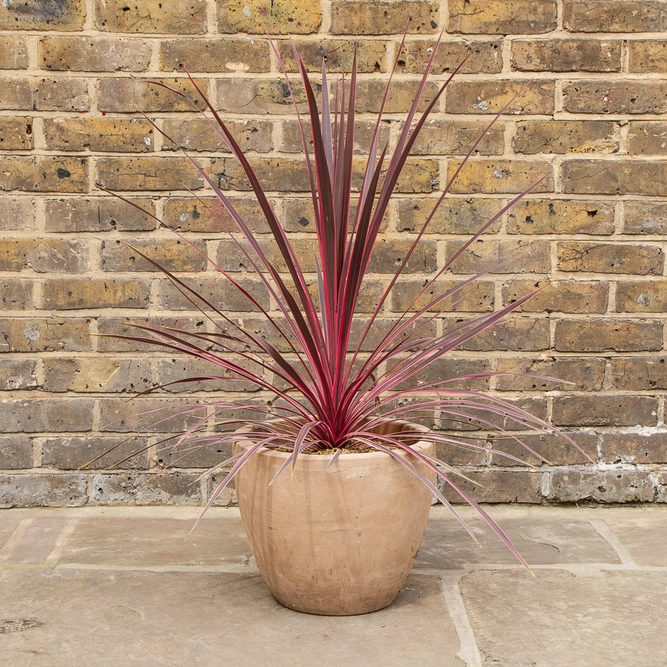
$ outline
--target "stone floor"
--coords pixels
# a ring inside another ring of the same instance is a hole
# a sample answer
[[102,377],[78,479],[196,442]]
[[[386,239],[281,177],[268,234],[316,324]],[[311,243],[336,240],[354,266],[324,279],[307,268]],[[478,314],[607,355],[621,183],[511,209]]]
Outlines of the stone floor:
[[474,667],[484,665],[556,667],[664,667],[667,663],[667,507],[601,508],[503,507],[491,509],[532,567],[532,574],[517,564],[501,543],[469,512],[463,512],[483,546],[479,550],[442,507],[435,507],[413,573],[395,603],[385,610],[364,616],[330,618],[305,615],[282,608],[273,600],[256,571],[236,509],[213,508],[185,542],[198,511],[193,508],[107,508],[0,510],[0,664],[4,667],[152,666],[325,667]]

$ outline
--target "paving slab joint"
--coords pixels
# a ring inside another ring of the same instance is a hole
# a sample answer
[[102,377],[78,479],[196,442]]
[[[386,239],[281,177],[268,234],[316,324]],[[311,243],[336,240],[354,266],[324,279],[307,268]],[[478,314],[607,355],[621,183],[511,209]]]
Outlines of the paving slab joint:
[[606,540],[618,556],[622,564],[628,567],[637,568],[637,564],[632,557],[629,552],[609,526],[604,520],[594,519],[589,522],[602,538]]
[[460,579],[467,572],[440,573],[440,579],[446,603],[460,642],[460,649],[456,655],[465,662],[466,667],[481,667],[482,663],[474,632],[470,623],[459,586]]

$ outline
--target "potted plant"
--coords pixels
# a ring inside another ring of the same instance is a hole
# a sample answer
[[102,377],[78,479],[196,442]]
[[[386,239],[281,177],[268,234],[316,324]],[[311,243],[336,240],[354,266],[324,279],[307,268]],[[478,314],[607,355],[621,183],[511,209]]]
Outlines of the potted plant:
[[[207,502],[204,512],[227,486],[235,482],[241,514],[260,572],[277,600],[290,608],[318,614],[355,614],[369,612],[390,604],[405,582],[424,532],[433,496],[455,513],[443,490],[447,487],[473,506],[521,562],[526,564],[499,526],[457,483],[457,471],[436,457],[437,443],[480,449],[464,437],[431,431],[415,422],[423,413],[437,411],[455,420],[474,420],[488,429],[498,416],[531,429],[554,428],[499,398],[460,388],[460,382],[494,373],[418,382],[421,373],[436,361],[521,306],[532,295],[528,294],[494,312],[467,320],[439,335],[430,328],[475,279],[462,280],[442,293],[433,292],[438,280],[486,229],[540,181],[499,211],[429,280],[400,315],[389,321],[381,312],[391,293],[400,288],[400,277],[453,181],[449,181],[369,316],[361,319],[357,306],[387,208],[413,144],[456,70],[419,115],[418,110],[437,49],[436,43],[392,153],[380,143],[380,124],[392,81],[386,87],[362,175],[355,174],[356,56],[348,77],[342,76],[331,91],[324,66],[321,73],[321,109],[314,86],[298,52],[294,51],[308,110],[307,128],[295,103],[310,184],[316,233],[315,270],[307,274],[253,169],[221,117],[193,80],[196,91],[206,101],[209,123],[242,166],[269,228],[281,266],[274,261],[209,173],[199,170],[238,229],[225,233],[235,242],[240,256],[275,303],[275,310],[267,310],[239,280],[207,257],[207,261],[264,317],[271,335],[265,338],[241,325],[183,280],[162,268],[171,281],[216,325],[214,334],[141,326],[140,334],[122,337],[149,343],[211,363],[211,375],[178,381],[220,380],[216,368],[235,378],[255,383],[272,398],[263,405],[214,402],[206,416],[172,442],[173,446],[216,446],[233,441],[233,456],[223,464],[230,468]],[[219,422],[228,410],[244,411],[251,416],[223,419],[237,431],[205,430],[210,421]],[[483,134],[471,149],[454,178],[481,141]]]

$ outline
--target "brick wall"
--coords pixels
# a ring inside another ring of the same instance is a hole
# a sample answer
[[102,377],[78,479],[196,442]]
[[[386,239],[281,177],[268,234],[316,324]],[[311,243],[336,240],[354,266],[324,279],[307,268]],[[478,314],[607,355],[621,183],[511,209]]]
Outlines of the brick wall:
[[[448,2],[337,0],[5,0],[0,7],[0,264],[2,304],[0,375],[0,506],[105,503],[203,503],[211,481],[195,481],[201,468],[219,460],[219,451],[196,452],[178,460],[154,443],[186,422],[185,416],[162,423],[156,432],[136,434],[142,425],[130,415],[176,402],[195,403],[202,399],[202,385],[128,401],[130,394],[196,371],[193,362],[96,334],[124,332],[126,322],[169,322],[202,329],[211,325],[123,242],[129,241],[214,297],[220,305],[260,332],[260,323],[194,252],[147,216],[108,195],[97,186],[119,191],[180,230],[230,270],[244,272],[210,213],[188,190],[207,198],[200,176],[136,111],[143,110],[213,173],[261,233],[262,226],[237,165],[180,97],[144,82],[149,77],[189,91],[180,63],[186,64],[223,113],[252,158],[297,246],[304,250],[312,233],[303,162],[291,107],[264,34],[269,30],[292,70],[288,37],[293,36],[310,68],[319,68],[322,54],[335,71],[359,34],[360,90],[360,148],[389,69],[408,15],[414,17],[389,104],[385,135],[393,141],[436,33],[445,24],[447,30],[427,96],[472,47],[472,54],[428,125],[400,184],[365,296],[367,310],[413,237],[429,206],[483,125],[529,80],[534,82],[489,134],[459,179],[387,310],[387,316],[456,250],[462,239],[529,183],[546,175],[541,187],[495,225],[455,267],[449,281],[520,254],[520,258],[481,281],[438,326],[496,308],[540,284],[548,286],[517,315],[459,350],[433,372],[526,371],[568,379],[572,385],[505,376],[477,384],[566,429],[598,462],[593,467],[555,437],[527,436],[554,465],[530,469],[495,456],[445,452],[485,486],[474,493],[490,502],[663,501],[667,500],[667,430],[664,425],[667,368],[665,353],[667,190],[667,2],[655,0],[452,0]],[[127,436],[119,452],[150,445],[146,453],[109,471],[116,454],[85,473],[78,467]],[[235,386],[245,400],[263,400],[253,386]],[[208,387],[209,395],[221,396],[229,386]],[[494,442],[485,432],[469,433],[483,443]],[[438,429],[452,425],[434,418]]]

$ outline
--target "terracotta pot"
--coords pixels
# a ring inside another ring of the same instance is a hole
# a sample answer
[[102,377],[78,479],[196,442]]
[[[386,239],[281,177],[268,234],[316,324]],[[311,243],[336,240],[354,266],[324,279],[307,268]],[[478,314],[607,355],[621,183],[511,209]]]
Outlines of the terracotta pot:
[[[401,589],[411,569],[425,530],[432,498],[430,491],[414,474],[386,453],[343,453],[327,472],[330,455],[301,455],[292,474],[289,468],[269,487],[269,483],[289,454],[264,449],[245,465],[236,477],[236,487],[241,514],[250,544],[260,572],[274,597],[284,606],[307,613],[329,615],[350,615],[372,612],[390,604]],[[411,448],[432,456],[436,452],[433,442],[417,441]],[[419,471],[434,483],[435,474],[411,457]],[[405,422],[393,422],[393,431],[404,428]],[[235,448],[248,446],[249,442],[240,440]]]

